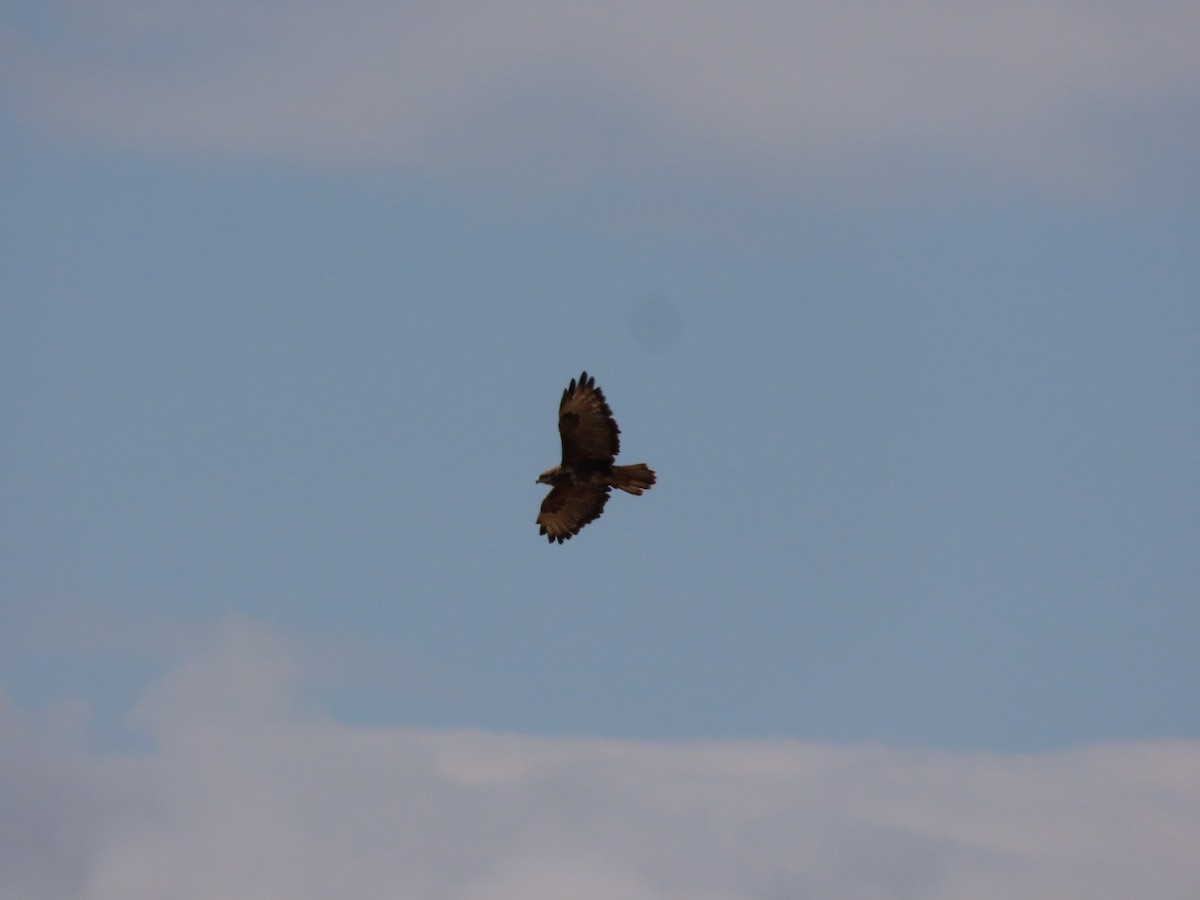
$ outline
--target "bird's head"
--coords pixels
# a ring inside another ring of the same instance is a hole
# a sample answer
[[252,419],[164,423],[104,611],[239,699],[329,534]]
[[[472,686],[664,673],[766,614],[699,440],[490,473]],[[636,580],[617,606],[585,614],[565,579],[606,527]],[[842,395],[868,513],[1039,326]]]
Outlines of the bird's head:
[[554,467],[554,468],[547,470],[539,475],[535,483],[554,485],[555,481],[555,477],[560,474],[561,467]]

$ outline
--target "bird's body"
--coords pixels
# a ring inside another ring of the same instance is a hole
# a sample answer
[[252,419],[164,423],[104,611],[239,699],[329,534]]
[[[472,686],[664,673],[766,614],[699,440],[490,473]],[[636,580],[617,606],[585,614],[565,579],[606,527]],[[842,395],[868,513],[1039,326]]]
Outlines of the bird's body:
[[563,393],[559,411],[559,430],[562,443],[562,463],[538,476],[537,482],[550,485],[552,489],[543,501],[537,520],[541,533],[551,542],[561,543],[576,534],[584,526],[599,517],[613,487],[639,496],[656,482],[655,472],[643,463],[621,466],[613,465],[619,449],[619,429],[601,390],[595,384],[594,378],[583,372],[577,382],[573,379]]

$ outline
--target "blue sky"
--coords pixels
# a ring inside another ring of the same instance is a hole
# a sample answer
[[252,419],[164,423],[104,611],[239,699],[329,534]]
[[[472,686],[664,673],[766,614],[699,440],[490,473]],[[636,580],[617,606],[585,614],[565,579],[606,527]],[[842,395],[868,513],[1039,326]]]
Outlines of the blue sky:
[[[81,764],[141,752],[196,775],[140,710],[200,666],[180,703],[236,731],[237,679],[253,695],[260,670],[228,646],[285,647],[263,677],[292,725],[315,713],[347,735],[520,736],[533,760],[542,742],[631,741],[644,750],[731,741],[748,754],[877,746],[895,754],[1039,754],[1047,766],[1079,747],[1167,747],[1183,773],[1200,761],[1200,465],[1200,172],[1200,18],[1192,4],[1009,3],[609,5],[585,11],[551,4],[135,3],[7,3],[0,10],[0,369],[4,449],[0,669],[8,717]],[[642,498],[615,496],[602,518],[562,547],[537,537],[538,473],[557,462],[556,399],[581,368],[597,375],[623,430],[622,460],[653,465],[660,483]],[[478,896],[553,894],[559,868],[503,856]],[[666,886],[585,867],[600,896],[670,896]],[[1193,818],[1163,828],[1178,836],[1200,823],[1193,782],[1180,776]],[[729,887],[730,896],[768,896],[766,881]]]

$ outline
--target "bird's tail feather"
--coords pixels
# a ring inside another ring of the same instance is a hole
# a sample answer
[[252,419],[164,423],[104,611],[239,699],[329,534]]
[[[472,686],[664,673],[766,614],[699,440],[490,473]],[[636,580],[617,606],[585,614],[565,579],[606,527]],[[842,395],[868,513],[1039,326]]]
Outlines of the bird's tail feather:
[[614,486],[635,495],[639,495],[656,483],[656,475],[645,463],[613,467]]

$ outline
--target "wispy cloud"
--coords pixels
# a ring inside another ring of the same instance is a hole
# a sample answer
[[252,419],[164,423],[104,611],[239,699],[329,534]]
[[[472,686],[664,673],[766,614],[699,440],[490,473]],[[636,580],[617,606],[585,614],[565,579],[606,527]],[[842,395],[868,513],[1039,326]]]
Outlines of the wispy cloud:
[[91,4],[57,3],[41,28],[10,24],[2,34],[5,103],[31,124],[123,145],[195,154],[249,154],[334,165],[396,166],[434,174],[499,169],[588,179],[617,174],[644,178],[668,170],[735,171],[794,188],[832,179],[885,181],[905,169],[955,169],[1102,191],[1134,173],[1165,123],[1187,121],[1200,97],[1200,12],[1193,3],[1099,4],[1078,0],[889,4],[871,0],[837,3],[608,4],[582,7],[548,3],[394,4],[245,3],[152,4],[109,1]]
[[1128,744],[1013,757],[781,742],[673,744],[352,727],[297,704],[291,693],[297,658],[283,641],[257,626],[234,621],[218,641],[148,691],[132,718],[154,741],[148,753],[97,757],[66,738],[63,724],[35,720],[0,705],[0,895],[30,898],[303,898],[308,897],[629,898],[867,897],[1082,898],[1181,896],[1200,880],[1200,744]]

